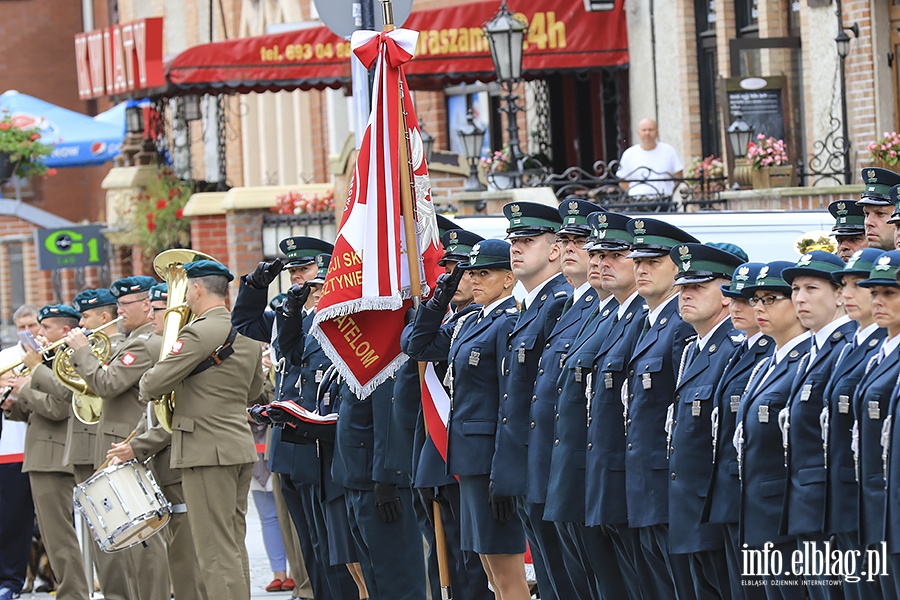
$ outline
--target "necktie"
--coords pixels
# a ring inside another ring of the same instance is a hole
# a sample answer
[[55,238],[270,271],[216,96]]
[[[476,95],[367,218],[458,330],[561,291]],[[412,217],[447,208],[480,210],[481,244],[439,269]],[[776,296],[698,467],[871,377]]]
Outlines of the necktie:
[[693,342],[692,350],[689,356],[687,366],[686,368],[691,366],[691,365],[701,353],[701,349],[698,342]]
[[561,314],[561,316],[565,315],[571,308],[573,304],[573,296],[569,296],[564,304]]
[[817,347],[815,337],[813,337],[810,349],[810,355],[809,360],[807,364],[807,371],[811,367],[817,355]]
[[646,335],[650,329],[651,328],[651,324],[649,319],[649,315],[645,317],[640,337],[641,341]]

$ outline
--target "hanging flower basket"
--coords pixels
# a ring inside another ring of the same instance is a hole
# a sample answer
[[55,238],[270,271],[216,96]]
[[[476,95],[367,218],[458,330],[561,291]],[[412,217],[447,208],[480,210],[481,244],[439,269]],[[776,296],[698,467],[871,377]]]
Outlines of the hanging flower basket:
[[137,196],[130,215],[134,236],[134,242],[143,248],[145,257],[152,258],[162,251],[173,248],[186,248],[190,246],[190,218],[183,216],[184,208],[193,192],[192,183],[179,180],[169,168],[161,171],[156,180],[152,182]]
[[48,169],[45,163],[46,158],[50,156],[53,150],[53,146],[40,141],[41,135],[39,131],[32,127],[19,127],[7,111],[1,111],[0,116],[0,154],[6,154],[6,160],[12,163],[12,173],[6,175],[5,169],[9,169],[0,164],[0,175],[5,175],[0,180],[9,179],[13,174],[22,178],[46,174],[51,175],[55,174],[55,169]]
[[295,214],[293,215],[333,212],[335,207],[334,200],[334,194],[332,190],[329,190],[322,194],[316,194],[302,193],[298,191],[292,191],[276,195],[276,205],[270,209],[272,213],[288,215]]

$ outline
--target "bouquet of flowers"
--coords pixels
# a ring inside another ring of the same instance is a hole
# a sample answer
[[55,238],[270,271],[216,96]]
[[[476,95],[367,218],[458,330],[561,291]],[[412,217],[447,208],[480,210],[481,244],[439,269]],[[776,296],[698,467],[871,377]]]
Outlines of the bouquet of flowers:
[[296,214],[325,213],[334,211],[335,206],[333,189],[323,194],[310,194],[293,191],[276,195],[276,205],[271,208],[271,212],[278,214]]
[[757,135],[757,140],[748,144],[748,148],[747,157],[750,162],[753,169],[760,169],[773,166],[780,166],[788,164],[788,159],[784,140],[767,137],[761,133]]
[[486,173],[500,173],[510,171],[512,167],[509,147],[505,146],[500,150],[492,153],[480,159],[479,164],[482,170]]
[[884,132],[882,138],[876,142],[872,142],[867,145],[871,158],[875,161],[880,161],[884,164],[890,167],[897,165],[900,160],[900,135],[896,132]]
[[170,169],[165,169],[159,173],[158,177],[139,194],[131,210],[131,220],[139,245],[143,247],[146,256],[154,256],[163,250],[179,247],[188,247],[190,242],[190,219],[184,216],[184,207],[193,192],[192,186],[188,183],[178,179]]
[[53,152],[53,146],[40,141],[41,135],[35,128],[18,126],[8,111],[4,110],[0,119],[0,154],[5,154],[8,158],[9,164],[15,169],[14,174],[20,177],[27,177],[44,174],[55,175],[55,169],[48,169],[45,164],[45,159]]
[[715,179],[724,178],[725,175],[724,164],[721,158],[712,155],[705,158],[694,158],[690,165],[688,172],[689,178],[698,179]]

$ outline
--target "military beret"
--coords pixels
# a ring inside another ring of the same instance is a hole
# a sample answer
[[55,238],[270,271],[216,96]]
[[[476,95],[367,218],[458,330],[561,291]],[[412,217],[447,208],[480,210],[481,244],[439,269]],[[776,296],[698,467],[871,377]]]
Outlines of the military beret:
[[468,261],[470,252],[475,244],[484,240],[483,236],[461,229],[453,229],[444,233],[441,238],[441,242],[444,248],[444,253],[442,257],[438,262],[438,265],[443,266],[449,261],[454,261],[458,263],[464,263]]
[[884,254],[883,250],[876,248],[865,248],[856,251],[849,259],[842,270],[836,271],[832,273],[832,277],[837,283],[842,284],[844,277],[849,275],[859,277],[868,278],[871,271],[877,259]]
[[37,319],[40,322],[47,318],[68,318],[80,320],[82,315],[71,306],[63,304],[56,304],[54,305],[47,305],[41,308],[38,312]]
[[562,224],[557,233],[560,234],[587,236],[591,234],[591,227],[588,221],[588,217],[591,213],[602,211],[602,207],[588,201],[582,200],[573,197],[565,200],[559,205],[558,212],[562,220]]
[[131,294],[147,291],[158,282],[154,278],[147,276],[133,276],[120,279],[116,281],[110,286],[110,290],[114,297],[119,298]]
[[492,239],[486,239],[474,245],[469,255],[468,263],[464,265],[460,265],[460,268],[468,270],[477,269],[500,269],[511,270],[510,253],[510,244],[504,240]]
[[696,243],[689,243],[676,246],[671,249],[669,255],[672,260],[678,267],[679,271],[675,277],[675,285],[684,285],[707,282],[717,278],[730,279],[738,266],[745,260],[731,252],[708,245]]
[[858,285],[862,287],[872,287],[879,286],[900,287],[897,279],[897,275],[900,270],[900,250],[891,250],[893,251],[884,252],[880,257],[876,258],[867,279],[859,282]]
[[304,236],[296,236],[283,239],[278,246],[286,258],[285,268],[304,266],[314,263],[316,254],[325,253],[332,253],[334,248],[332,244],[316,238]]
[[794,266],[794,263],[787,261],[774,261],[766,264],[760,268],[755,281],[752,285],[745,285],[741,290],[741,294],[746,297],[752,298],[756,291],[763,290],[780,291],[790,296],[792,290],[790,285],[782,276],[783,271]]
[[167,283],[160,283],[155,285],[150,288],[148,298],[149,296],[150,301],[168,301],[168,288]]
[[631,219],[626,225],[627,230],[634,237],[629,258],[642,258],[666,256],[672,248],[680,244],[691,243],[700,243],[697,239],[686,232],[675,226],[660,220],[642,217]]
[[633,239],[626,227],[631,218],[627,215],[605,211],[599,211],[588,214],[588,222],[591,228],[591,232],[587,239],[584,249],[591,251],[605,250],[609,251],[630,249]]
[[287,298],[287,293],[280,293],[274,297],[269,303],[269,307],[274,310],[277,310]]
[[865,188],[857,203],[861,205],[879,205],[884,206],[891,205],[890,190],[894,185],[900,184],[900,175],[892,171],[881,168],[868,167],[863,169],[861,175]]
[[835,225],[831,228],[835,235],[857,235],[865,233],[865,215],[861,206],[853,201],[843,200],[833,201],[828,207],[828,210],[835,219]]
[[76,295],[72,302],[73,308],[79,313],[89,309],[105,306],[113,306],[117,304],[116,297],[106,288],[98,288],[85,290]]
[[220,262],[204,259],[189,262],[184,265],[185,274],[188,279],[210,276],[221,276],[226,278],[229,282],[234,280],[234,275],[223,265]]
[[507,238],[529,237],[536,236],[546,233],[555,233],[562,223],[558,210],[548,205],[530,202],[510,202],[503,207],[503,212],[509,223],[507,230]]
[[784,269],[782,273],[782,278],[790,284],[797,276],[810,276],[833,281],[832,274],[843,269],[845,264],[841,258],[834,254],[823,250],[814,250],[814,251],[804,254],[793,267]]
[[765,265],[765,263],[751,262],[747,262],[738,266],[733,273],[730,284],[720,286],[722,292],[725,297],[734,298],[743,298],[741,292],[744,287],[755,282],[760,271]]
[[315,262],[317,266],[317,274],[309,283],[320,284],[318,285],[324,284],[325,278],[331,261],[332,255],[327,253],[320,253],[315,258]]

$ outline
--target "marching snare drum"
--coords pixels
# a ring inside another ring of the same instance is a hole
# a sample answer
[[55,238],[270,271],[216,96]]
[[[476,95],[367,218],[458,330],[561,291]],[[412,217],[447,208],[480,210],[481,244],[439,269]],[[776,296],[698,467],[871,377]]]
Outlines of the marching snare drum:
[[73,494],[75,509],[83,515],[100,547],[105,553],[124,549],[139,543],[161,530],[168,522],[172,507],[162,493],[151,472],[135,460],[124,463],[106,467],[75,487]]

